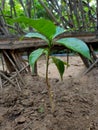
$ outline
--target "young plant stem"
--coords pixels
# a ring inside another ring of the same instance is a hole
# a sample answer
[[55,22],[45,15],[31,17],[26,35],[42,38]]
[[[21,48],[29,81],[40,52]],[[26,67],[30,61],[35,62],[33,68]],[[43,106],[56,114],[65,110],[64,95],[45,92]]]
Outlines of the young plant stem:
[[51,111],[53,114],[54,110],[54,106],[55,107],[53,98],[53,94],[51,90],[51,86],[49,82],[48,73],[49,68],[48,70],[49,66],[49,60],[50,50],[49,50],[46,61],[46,83],[47,85],[49,98],[51,107]]

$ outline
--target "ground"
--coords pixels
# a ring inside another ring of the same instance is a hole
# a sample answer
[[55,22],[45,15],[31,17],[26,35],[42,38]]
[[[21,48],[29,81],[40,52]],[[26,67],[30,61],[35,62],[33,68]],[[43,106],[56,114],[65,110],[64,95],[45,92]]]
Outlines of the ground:
[[[82,61],[78,56],[74,57],[72,56],[69,60],[70,66],[68,69],[66,68],[63,81],[61,81],[57,70],[55,66],[51,62],[49,69],[49,75],[50,81],[54,95],[55,108],[55,112],[51,114],[51,110],[47,91],[47,87],[45,81],[45,62],[44,58],[41,58],[38,63],[38,76],[32,76],[28,74],[23,75],[23,78],[26,84],[27,85],[22,87],[22,91],[19,91],[18,87],[16,88],[10,85],[7,86],[0,90],[0,130],[98,130],[98,68],[94,68],[91,72],[86,75],[82,75],[86,70],[86,69]],[[66,57],[59,57],[62,59],[66,61]]]

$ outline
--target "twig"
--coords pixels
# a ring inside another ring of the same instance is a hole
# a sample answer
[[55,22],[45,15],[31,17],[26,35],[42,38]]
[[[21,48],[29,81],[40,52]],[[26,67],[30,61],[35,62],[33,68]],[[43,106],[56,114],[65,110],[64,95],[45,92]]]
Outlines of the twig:
[[44,3],[42,0],[38,0],[39,2],[44,8],[50,17],[51,18],[53,19],[56,24],[59,24],[57,20],[51,11]]
[[19,72],[16,67],[16,66],[12,60],[8,55],[5,50],[4,53],[7,57],[15,69],[17,74],[19,77],[24,86],[25,86],[25,84]]
[[8,36],[9,34],[8,28],[5,27],[6,20],[5,19],[2,9],[0,7],[0,11],[2,15],[1,17],[0,15],[0,19],[1,25],[2,26],[4,30],[4,34]]
[[0,71],[0,75],[2,76],[7,80],[13,85],[16,87],[17,87],[15,83],[11,80],[4,74]]
[[21,88],[18,81],[17,76],[16,79],[17,85],[20,91],[21,91]]
[[[19,73],[21,72],[29,66],[29,64],[27,65],[20,70]],[[9,78],[12,79],[16,77],[17,75],[17,73],[14,74],[14,75]],[[6,81],[2,84],[4,85],[8,82]]]
[[97,58],[97,57],[91,44],[90,45],[90,50],[95,61]]
[[1,52],[1,57],[2,67],[3,71],[5,71],[4,64],[3,54]]
[[0,86],[2,90],[2,79],[0,74]]
[[85,76],[90,70],[91,72],[91,68],[92,70],[94,66],[98,63],[98,59],[87,69],[84,73]]
[[19,70],[23,67],[21,67],[21,64],[19,60],[19,59],[15,53],[11,52],[11,54],[15,62],[15,66],[16,65],[18,70]]

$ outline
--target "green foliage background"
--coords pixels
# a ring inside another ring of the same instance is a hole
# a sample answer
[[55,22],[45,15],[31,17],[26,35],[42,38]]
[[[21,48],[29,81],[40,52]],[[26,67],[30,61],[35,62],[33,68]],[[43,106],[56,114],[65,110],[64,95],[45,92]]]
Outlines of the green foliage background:
[[[84,31],[89,32],[87,31],[94,32],[96,29],[97,14],[96,12],[97,0],[1,0],[0,3],[0,18],[1,20],[1,16],[5,22],[4,25],[8,25],[5,27],[7,27],[9,32],[22,33],[26,30],[32,31],[32,29],[31,28],[27,28],[24,24],[17,25],[19,24],[14,24],[12,21],[12,19],[20,16],[25,16],[33,19],[42,18],[49,19],[55,23],[57,25],[61,26],[66,29],[67,32],[74,32],[78,31],[82,32]],[[0,23],[2,23],[1,21]]]

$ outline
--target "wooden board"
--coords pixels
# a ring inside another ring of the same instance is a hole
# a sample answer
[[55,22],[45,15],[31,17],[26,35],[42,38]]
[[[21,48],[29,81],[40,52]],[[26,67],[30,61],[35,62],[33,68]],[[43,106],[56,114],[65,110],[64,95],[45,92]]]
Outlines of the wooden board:
[[[12,49],[10,50],[14,49],[12,50],[17,49],[25,48],[38,47],[43,47],[47,45],[44,41],[36,38],[31,38],[20,40],[20,38],[0,38],[0,47],[1,51],[3,49]],[[82,40],[87,43],[96,43],[97,45],[98,39],[98,38],[95,33],[80,33],[82,34],[78,33],[80,34],[76,33],[64,33],[64,34],[59,37],[59,38],[63,38],[72,37],[78,38]]]

